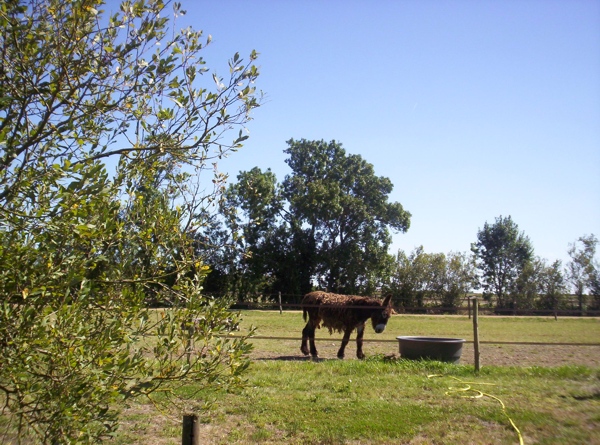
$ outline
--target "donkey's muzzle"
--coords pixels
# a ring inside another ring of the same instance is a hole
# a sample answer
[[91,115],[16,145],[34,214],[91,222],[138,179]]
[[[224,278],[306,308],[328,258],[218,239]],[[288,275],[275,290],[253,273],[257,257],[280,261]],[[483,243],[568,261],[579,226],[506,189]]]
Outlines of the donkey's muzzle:
[[386,325],[384,324],[379,324],[375,326],[375,332],[379,334],[380,333],[384,332]]

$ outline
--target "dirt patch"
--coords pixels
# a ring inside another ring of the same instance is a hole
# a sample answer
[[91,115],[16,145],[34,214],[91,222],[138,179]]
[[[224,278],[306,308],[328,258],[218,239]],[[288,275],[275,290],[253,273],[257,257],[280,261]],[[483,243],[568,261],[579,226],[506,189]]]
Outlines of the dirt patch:
[[160,412],[152,405],[138,404],[134,404],[123,409],[117,434],[117,443],[128,443],[132,444],[147,443],[150,439],[152,444],[161,445],[177,445],[181,443],[181,420],[173,415]]
[[[552,345],[548,346],[530,345],[505,345],[485,344],[480,347],[480,366],[490,365],[501,366],[518,366],[522,367],[539,366],[545,366],[581,365],[591,367],[600,367],[600,346],[560,346]],[[461,363],[468,364],[474,364],[474,353],[472,344],[466,344],[463,348]]]
[[[482,344],[480,348],[480,365],[529,367],[533,366],[554,367],[566,365],[580,365],[595,368],[600,366],[600,346],[528,345]],[[299,349],[300,341],[296,342],[285,341],[288,348],[285,354],[268,350],[270,348],[261,348],[261,343],[257,341],[250,357],[254,360],[306,360]],[[367,342],[364,347],[365,355],[370,356],[381,353],[387,356],[399,356],[397,344],[388,342]],[[335,359],[340,342],[321,341],[317,345],[320,357],[324,359]],[[468,343],[463,346],[461,364],[474,364],[474,350],[473,344]],[[354,344],[349,344],[346,350],[346,359],[356,359]]]

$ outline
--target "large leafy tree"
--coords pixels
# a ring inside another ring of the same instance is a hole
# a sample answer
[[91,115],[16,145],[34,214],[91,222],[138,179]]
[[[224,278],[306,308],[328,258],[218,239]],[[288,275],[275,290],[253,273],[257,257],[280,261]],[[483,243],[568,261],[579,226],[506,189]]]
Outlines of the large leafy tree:
[[458,252],[450,252],[446,257],[444,291],[442,295],[442,307],[449,308],[456,308],[461,306],[461,299],[466,298],[469,292],[471,292],[477,283],[477,276],[474,256],[466,253]]
[[596,267],[593,274],[590,278],[589,287],[590,285],[590,293],[593,298],[592,306],[591,304],[590,309],[598,311],[600,310],[600,268]]
[[409,254],[402,250],[399,250],[396,256],[394,266],[390,277],[389,288],[393,296],[394,302],[400,306],[406,308],[420,308],[424,307],[424,301],[427,296],[428,291],[427,287],[428,277],[436,275],[429,260],[430,256],[424,251],[423,246],[419,246]]
[[556,316],[557,310],[564,309],[565,303],[565,297],[567,294],[567,285],[561,261],[557,260],[548,266],[545,261],[542,261],[543,268],[539,278],[540,298],[537,306],[542,309],[553,310]]
[[247,295],[253,295],[270,290],[277,279],[275,274],[279,269],[282,250],[280,244],[279,216],[282,204],[280,190],[276,177],[270,170],[263,172],[255,167],[249,171],[240,173],[237,177],[238,182],[230,186],[221,209],[227,221],[235,248],[230,250],[225,263],[214,265],[219,270],[225,269],[225,273],[229,275],[229,287],[227,291],[235,293],[241,300]]
[[294,238],[299,238],[306,247],[307,255],[314,255],[315,277],[320,287],[339,292],[372,292],[389,264],[388,249],[391,242],[390,230],[404,232],[409,228],[411,215],[397,202],[389,202],[388,197],[394,187],[388,178],[375,175],[374,168],[359,155],[347,154],[339,142],[292,140],[287,141],[288,147],[285,151],[290,157],[285,161],[293,171],[283,182],[284,196],[289,204],[290,224]]
[[[201,285],[207,268],[195,252],[193,234],[209,220],[202,218],[211,202],[220,199],[224,178],[210,163],[241,146],[242,132],[225,139],[226,131],[243,126],[259,102],[253,84],[258,75],[253,52],[246,63],[237,53],[231,60],[226,78],[207,71],[201,50],[211,39],[192,29],[176,31],[169,20],[169,2],[158,0],[124,1],[116,11],[104,12],[102,2],[89,0],[10,0],[0,3],[0,289],[0,389],[3,413],[15,426],[17,436],[34,435],[34,443],[96,443],[116,429],[119,403],[130,397],[152,397],[159,392],[175,396],[177,387],[192,381],[200,388],[226,387],[239,384],[248,345],[245,339],[231,341],[220,337],[232,323],[226,304],[202,296]],[[174,309],[158,312],[147,308],[148,299],[170,303]],[[178,4],[172,4],[175,17],[184,13]]]
[[599,307],[598,301],[598,264],[595,258],[598,241],[594,234],[581,236],[576,242],[569,245],[568,253],[571,259],[567,264],[567,277],[578,300],[579,310],[581,311],[585,309],[585,299],[584,295],[587,289],[594,297],[593,307]]
[[407,231],[411,216],[398,202],[388,202],[393,186],[388,178],[376,176],[373,167],[360,156],[347,154],[340,143],[303,140],[289,140],[286,152],[289,156],[286,162],[293,171],[278,185],[273,174],[255,169],[239,174],[237,183],[229,188],[229,204],[238,210],[230,225],[243,235],[244,247],[247,253],[243,261],[246,278],[254,280],[259,277],[269,277],[271,281],[264,289],[296,295],[306,293],[315,286],[337,292],[356,293],[372,293],[385,279],[394,260],[387,254],[391,239],[391,231]]
[[524,233],[519,231],[518,225],[514,222],[510,216],[506,217],[499,216],[493,224],[485,223],[484,227],[477,233],[477,242],[472,244],[471,249],[476,257],[478,266],[480,270],[485,297],[497,296],[497,308],[506,308],[514,304],[511,298],[511,293],[514,289],[518,279],[533,258],[533,248],[529,239]]
[[510,304],[514,312],[517,313],[517,310],[532,310],[538,305],[542,297],[541,291],[543,291],[542,284],[544,276],[546,272],[546,266],[545,261],[539,258],[533,258],[531,261],[527,262],[510,288]]

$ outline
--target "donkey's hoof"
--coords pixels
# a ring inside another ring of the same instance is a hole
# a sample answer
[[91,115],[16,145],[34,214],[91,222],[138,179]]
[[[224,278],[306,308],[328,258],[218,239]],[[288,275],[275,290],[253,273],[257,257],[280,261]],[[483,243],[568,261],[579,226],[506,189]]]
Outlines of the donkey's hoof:
[[300,349],[302,353],[306,356],[310,355],[309,354],[309,351],[306,349],[302,347]]

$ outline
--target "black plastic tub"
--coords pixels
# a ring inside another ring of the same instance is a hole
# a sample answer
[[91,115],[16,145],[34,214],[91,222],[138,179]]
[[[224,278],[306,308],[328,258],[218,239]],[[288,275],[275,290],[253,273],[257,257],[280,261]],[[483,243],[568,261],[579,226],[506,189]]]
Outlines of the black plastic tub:
[[462,348],[465,341],[464,339],[448,338],[422,337],[404,336],[396,337],[399,342],[399,351],[402,358],[417,360],[422,359],[427,359],[453,363],[459,363],[462,352]]

